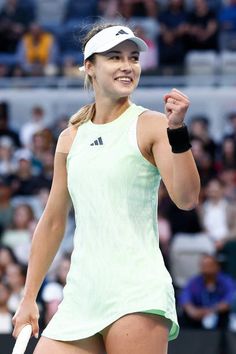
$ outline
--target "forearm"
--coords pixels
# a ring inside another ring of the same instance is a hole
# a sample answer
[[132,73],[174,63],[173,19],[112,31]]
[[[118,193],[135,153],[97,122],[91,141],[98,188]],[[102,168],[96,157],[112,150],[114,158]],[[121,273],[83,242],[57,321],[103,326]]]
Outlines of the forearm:
[[204,308],[200,308],[196,307],[193,305],[189,303],[187,305],[186,303],[183,307],[187,315],[191,318],[195,320],[202,320],[203,317],[210,313],[209,309]]
[[214,308],[215,311],[219,313],[224,313],[229,311],[230,307],[228,303],[224,302],[219,302],[221,303],[216,304]]
[[200,190],[200,180],[196,165],[192,154],[191,149],[187,151],[182,153],[172,153],[173,165],[172,193],[175,204],[181,209],[187,210],[192,209],[196,206],[198,202],[198,198]]
[[45,215],[40,220],[35,231],[33,238],[26,280],[24,293],[24,297],[30,298],[34,300],[36,299],[39,290],[45,276],[52,262],[59,247],[64,234],[65,229],[65,225],[62,223],[54,223],[49,220]]

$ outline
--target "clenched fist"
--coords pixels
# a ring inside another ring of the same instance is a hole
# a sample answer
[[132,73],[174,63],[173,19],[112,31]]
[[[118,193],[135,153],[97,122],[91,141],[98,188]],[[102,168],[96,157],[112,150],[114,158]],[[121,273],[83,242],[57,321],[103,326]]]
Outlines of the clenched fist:
[[168,121],[168,125],[170,129],[176,129],[182,127],[184,121],[185,115],[189,107],[190,102],[188,97],[180,91],[176,89],[172,89],[170,92],[164,95],[165,109],[165,113],[167,117]]

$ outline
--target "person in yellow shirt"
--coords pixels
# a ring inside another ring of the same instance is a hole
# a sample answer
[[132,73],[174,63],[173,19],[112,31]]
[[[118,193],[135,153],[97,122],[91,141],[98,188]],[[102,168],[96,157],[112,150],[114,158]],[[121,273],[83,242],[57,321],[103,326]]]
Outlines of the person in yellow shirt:
[[18,52],[18,59],[23,68],[27,71],[32,72],[36,67],[39,72],[43,72],[45,68],[48,64],[56,64],[58,55],[58,48],[53,34],[44,31],[40,25],[36,23],[32,23],[29,28],[29,30],[23,37],[19,45]]

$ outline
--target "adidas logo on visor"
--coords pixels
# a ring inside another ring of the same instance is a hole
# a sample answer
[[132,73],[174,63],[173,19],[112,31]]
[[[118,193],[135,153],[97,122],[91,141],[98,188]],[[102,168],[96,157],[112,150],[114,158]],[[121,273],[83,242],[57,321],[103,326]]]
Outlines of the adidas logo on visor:
[[123,34],[129,34],[122,29],[116,33],[116,36]]

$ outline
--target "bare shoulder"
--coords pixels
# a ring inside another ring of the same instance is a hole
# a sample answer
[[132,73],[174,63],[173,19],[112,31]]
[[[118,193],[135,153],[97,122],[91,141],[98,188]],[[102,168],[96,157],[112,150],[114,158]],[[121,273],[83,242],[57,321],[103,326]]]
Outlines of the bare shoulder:
[[75,137],[78,128],[72,125],[68,127],[61,132],[58,138],[56,150],[56,152],[59,152],[67,154],[69,153],[70,149]]
[[168,125],[166,115],[163,113],[155,111],[149,110],[147,110],[140,115],[139,120],[139,127],[142,132],[146,135],[149,141],[153,143],[160,137],[164,134],[166,134],[166,130]]
[[158,123],[162,124],[163,122],[167,122],[167,119],[165,114],[157,111],[149,110],[145,110],[140,116],[141,119],[147,122],[148,120],[149,124],[158,124]]

